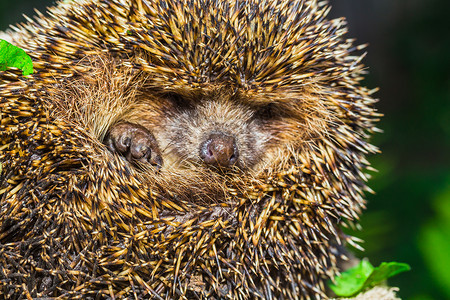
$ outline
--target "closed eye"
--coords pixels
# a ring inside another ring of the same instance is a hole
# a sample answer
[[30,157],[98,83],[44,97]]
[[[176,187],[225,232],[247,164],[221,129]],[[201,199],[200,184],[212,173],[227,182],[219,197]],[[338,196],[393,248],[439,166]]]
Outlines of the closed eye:
[[193,108],[193,103],[187,98],[179,94],[174,92],[170,92],[163,95],[163,97],[169,101],[176,110],[181,111],[187,110]]
[[272,120],[281,118],[284,114],[281,110],[277,105],[273,103],[269,103],[264,105],[257,108],[254,115],[255,118],[261,120]]

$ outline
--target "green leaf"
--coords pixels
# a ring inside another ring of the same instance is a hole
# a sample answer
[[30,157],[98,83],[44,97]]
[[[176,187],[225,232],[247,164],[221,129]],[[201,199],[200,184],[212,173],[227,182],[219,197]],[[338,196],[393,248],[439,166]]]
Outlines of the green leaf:
[[328,284],[337,296],[344,297],[350,297],[355,295],[370,287],[377,285],[389,278],[402,272],[410,270],[410,266],[404,263],[390,262],[388,263],[384,262],[378,267],[374,268],[366,258],[360,262],[360,264],[345,271],[339,276],[335,278],[335,283],[329,282]]
[[4,40],[0,40],[0,71],[5,71],[9,67],[13,67],[21,69],[23,71],[23,75],[28,75],[33,73],[33,67],[31,59],[25,52],[25,51],[15,46]]
[[364,284],[369,276],[373,273],[374,268],[368,260],[362,260],[358,265],[347,270],[341,273],[341,275],[335,278],[335,282],[334,284],[330,282],[329,285],[336,295],[346,297],[351,296],[359,292],[363,288]]
[[365,283],[365,287],[375,286],[381,283],[387,279],[396,275],[403,272],[411,270],[409,264],[394,262],[383,262],[379,267],[375,268],[371,275],[368,278]]

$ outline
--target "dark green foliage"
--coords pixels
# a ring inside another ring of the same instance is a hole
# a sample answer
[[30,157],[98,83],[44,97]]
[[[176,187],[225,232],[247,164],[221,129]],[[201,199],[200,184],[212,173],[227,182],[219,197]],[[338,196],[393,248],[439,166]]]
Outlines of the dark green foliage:
[[447,191],[450,184],[450,75],[450,33],[447,29],[448,12],[450,8],[450,2],[445,0],[421,1],[392,1],[388,0],[370,1],[334,0],[332,4],[336,15],[347,15],[349,23],[350,33],[357,36],[359,41],[371,43],[367,63],[370,69],[368,86],[379,85],[380,89],[378,94],[380,111],[384,114],[379,126],[385,133],[375,136],[374,144],[379,146],[383,153],[371,158],[373,165],[378,171],[369,183],[377,194],[369,196],[368,210],[362,217],[362,231],[356,235],[367,241],[363,246],[366,250],[361,256],[370,258],[373,263],[379,263],[386,260],[403,261],[411,265],[412,271],[390,279],[388,284],[400,287],[399,297],[403,299],[449,299],[450,285],[447,280],[450,276],[449,265],[444,258],[448,257],[450,225],[447,217],[450,213],[450,195]]

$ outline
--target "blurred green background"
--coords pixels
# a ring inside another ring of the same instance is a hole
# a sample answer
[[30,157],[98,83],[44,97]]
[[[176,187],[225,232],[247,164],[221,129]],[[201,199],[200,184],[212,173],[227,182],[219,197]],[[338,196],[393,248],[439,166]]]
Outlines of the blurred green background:
[[[368,209],[361,220],[364,231],[354,233],[366,241],[363,245],[367,251],[356,253],[361,257],[367,256],[375,266],[384,261],[406,262],[411,265],[412,271],[397,276],[388,281],[391,285],[400,287],[400,296],[404,299],[450,299],[450,33],[448,21],[450,10],[450,0],[331,0],[333,17],[345,16],[349,24],[350,37],[356,37],[358,42],[370,44],[365,62],[370,72],[365,82],[368,87],[380,86],[378,108],[385,116],[378,126],[385,132],[375,136],[372,141],[382,149],[382,154],[371,157],[372,165],[380,171],[374,175],[369,185],[376,191],[376,195],[369,195]],[[14,0],[0,0],[0,30],[5,30],[9,24],[24,20],[22,14],[33,15],[33,8],[38,6],[41,11],[53,1]]]

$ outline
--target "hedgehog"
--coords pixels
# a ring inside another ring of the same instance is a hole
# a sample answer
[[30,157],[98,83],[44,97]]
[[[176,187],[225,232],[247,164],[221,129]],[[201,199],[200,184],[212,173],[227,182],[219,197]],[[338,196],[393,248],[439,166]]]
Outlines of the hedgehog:
[[370,166],[365,156],[379,151],[369,141],[380,115],[375,108],[374,90],[360,84],[366,72],[362,62],[364,45],[356,46],[354,40],[346,38],[347,29],[345,19],[328,19],[329,5],[322,0],[247,0],[78,0],[60,2],[46,12],[15,26],[8,34],[12,43],[24,49],[33,59],[34,74],[24,77],[14,68],[1,72],[0,87],[0,293],[4,299],[25,299],[52,297],[85,299],[327,299],[325,281],[339,274],[342,263],[348,260],[347,245],[358,247],[359,240],[343,232],[342,227],[355,226],[365,206],[365,193],[371,192],[366,183]]

